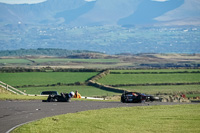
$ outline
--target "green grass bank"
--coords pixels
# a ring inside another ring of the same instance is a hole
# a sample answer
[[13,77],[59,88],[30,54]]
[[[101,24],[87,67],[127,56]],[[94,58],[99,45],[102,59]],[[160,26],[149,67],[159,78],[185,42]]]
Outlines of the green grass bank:
[[42,119],[22,126],[14,130],[12,133],[47,133],[55,131],[58,133],[68,132],[97,133],[119,133],[123,132],[136,133],[140,132],[147,133],[178,133],[182,132],[195,133],[200,133],[200,104],[196,104],[194,105],[183,105],[161,106],[144,106],[136,107],[116,108],[96,110],[73,113],[57,116]]

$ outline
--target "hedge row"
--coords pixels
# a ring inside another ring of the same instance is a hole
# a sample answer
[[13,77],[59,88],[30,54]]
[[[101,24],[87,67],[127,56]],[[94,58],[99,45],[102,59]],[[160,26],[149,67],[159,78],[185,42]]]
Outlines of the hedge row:
[[110,86],[115,87],[130,86],[154,86],[169,85],[200,85],[200,82],[193,82],[189,83],[153,83],[139,84],[123,84],[109,85]]
[[190,72],[186,71],[181,71],[183,72],[110,72],[110,74],[171,74],[184,73],[200,73],[200,71],[194,71]]
[[75,83],[71,83],[67,84],[63,83],[52,84],[42,85],[29,85],[17,86],[13,86],[16,88],[22,88],[35,87],[43,87],[56,86],[81,86],[86,85],[86,83],[76,82]]
[[97,69],[72,69],[56,68],[46,67],[38,69],[26,68],[22,68],[18,67],[16,68],[4,67],[0,69],[0,72],[3,73],[9,73],[24,72],[50,72],[48,71],[53,72],[99,72],[103,70]]
[[89,80],[96,81],[104,77],[109,74],[110,74],[110,71],[108,70],[104,70],[106,71],[103,71],[97,75],[88,80],[89,82]]
[[117,93],[122,93],[127,90],[120,89],[113,87],[104,85],[91,80],[89,80],[87,84],[90,86],[91,86],[102,89],[102,90],[111,91]]
[[123,93],[125,91],[127,91],[122,89],[121,89],[106,85],[101,84],[97,82],[95,82],[101,78],[105,77],[106,75],[110,74],[110,71],[108,70],[104,70],[106,71],[103,71],[97,75],[93,77],[89,80],[87,81],[87,85],[102,89],[102,90],[111,91],[117,93]]

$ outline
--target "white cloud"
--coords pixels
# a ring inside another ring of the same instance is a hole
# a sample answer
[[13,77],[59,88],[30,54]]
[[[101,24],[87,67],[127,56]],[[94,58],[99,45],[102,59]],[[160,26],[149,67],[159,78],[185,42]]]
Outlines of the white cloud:
[[165,2],[170,0],[151,0],[153,1],[160,2]]
[[1,3],[14,4],[31,4],[40,3],[45,1],[47,0],[0,0]]

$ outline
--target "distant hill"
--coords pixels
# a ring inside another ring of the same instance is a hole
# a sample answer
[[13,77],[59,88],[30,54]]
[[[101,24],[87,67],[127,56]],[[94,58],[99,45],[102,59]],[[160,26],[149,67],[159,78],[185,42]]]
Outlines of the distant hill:
[[41,3],[29,4],[12,4],[0,3],[0,23],[6,24],[4,23],[15,24],[19,23],[30,24],[67,24],[73,26],[81,26],[85,25],[89,26],[94,25],[124,25],[151,24],[163,24],[167,23],[171,25],[180,25],[180,19],[181,21],[181,25],[200,25],[200,0],[161,0],[142,0],[48,0]]
[[[25,0],[4,0],[0,0],[0,50],[32,49],[45,48],[43,49],[49,48],[75,50],[80,50],[97,51],[108,54],[133,53],[190,53],[200,53],[200,49],[199,44],[200,40],[199,36],[200,32],[200,0],[28,0],[32,3],[24,4],[20,4],[19,1],[29,2]],[[55,54],[48,51],[51,56]],[[67,55],[70,51],[65,51]],[[10,2],[12,1],[18,3],[18,4]],[[40,52],[40,50],[31,52]],[[62,53],[60,50],[58,54]],[[17,54],[20,51],[16,51]]]

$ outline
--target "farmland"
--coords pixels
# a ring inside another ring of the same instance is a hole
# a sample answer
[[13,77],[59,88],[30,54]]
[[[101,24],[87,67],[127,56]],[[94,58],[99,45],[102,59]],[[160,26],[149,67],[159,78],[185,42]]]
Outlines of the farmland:
[[190,74],[111,74],[102,79],[97,82],[99,82],[103,84],[109,85],[124,84],[145,84],[150,83],[148,84],[157,83],[187,83],[196,82],[200,82],[200,74],[194,74],[188,73]]
[[[187,94],[187,96],[200,96],[200,85],[169,85],[171,86],[167,85],[158,85],[160,86],[156,85],[158,86],[121,86],[120,88],[126,89],[132,91],[140,92],[148,94],[157,94],[161,93],[162,94],[177,94],[181,92],[185,94]],[[197,93],[196,95],[194,94]]]
[[62,84],[66,84],[78,82],[84,82],[89,78],[97,74],[98,73],[88,72],[89,73],[85,72],[80,73],[78,72],[24,72],[22,73],[1,73],[0,76],[0,81],[6,82],[6,83],[11,85],[14,86],[32,85],[50,85],[59,83]]
[[[200,67],[200,55],[198,54],[137,54],[133,54],[109,55],[101,53],[80,53],[72,55],[67,55],[63,54],[60,56],[53,56],[48,55],[49,53],[47,52],[45,50],[50,51],[55,51],[52,53],[61,53],[63,52],[62,48],[61,50],[53,49],[46,49],[42,50],[45,51],[42,55],[35,55],[31,53],[28,56],[29,52],[25,54],[27,55],[19,54],[19,56],[14,56],[16,57],[9,56],[9,53],[15,53],[19,52],[20,50],[13,51],[9,51],[5,52],[6,51],[0,51],[3,55],[0,56],[0,68],[9,67],[13,68],[17,67],[36,68],[40,68],[50,66],[48,67],[61,68],[90,68],[95,69],[93,68],[104,69],[113,69],[142,68],[196,68]],[[34,50],[40,52],[41,52],[41,50],[37,49],[39,50]],[[22,50],[20,51],[25,51],[26,50]]]
[[22,88],[18,88],[22,91],[26,90],[26,93],[31,94],[39,94],[43,91],[53,91],[55,90],[59,92],[57,93],[66,92],[64,93],[68,92],[66,93],[73,91],[75,92],[77,89],[79,93],[83,96],[90,96],[88,97],[93,96],[93,97],[98,96],[107,96],[120,95],[119,93],[115,93],[113,92],[107,91],[97,88],[96,88],[92,86],[85,86],[87,85],[83,86],[83,85],[81,86],[58,86],[42,87],[32,87]]
[[[110,70],[108,74],[104,74],[100,78],[93,80],[102,85],[108,85],[117,89],[132,91],[136,91],[149,94],[177,94],[184,93],[190,96],[196,96],[200,95],[200,86],[199,88],[200,80],[200,76],[199,69],[142,69],[136,70]],[[49,70],[45,72],[30,72],[0,73],[0,80],[8,84],[18,88],[20,90],[29,94],[39,94],[43,91],[50,90],[55,90],[59,92],[68,92],[78,90],[82,95],[87,96],[105,96],[120,95],[122,91],[115,91],[112,89],[99,87],[92,84],[88,84],[88,81],[100,73],[100,71],[92,72],[54,72]]]
[[111,70],[109,74],[102,78],[97,81],[99,83],[131,91],[135,91],[154,95],[157,94],[177,94],[184,93],[191,96],[195,94],[200,94],[200,86],[199,88],[200,80],[200,76],[199,69],[153,69],[145,70],[139,69],[141,70]]

